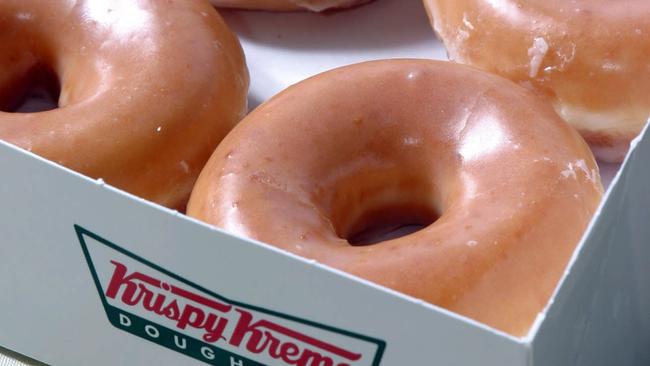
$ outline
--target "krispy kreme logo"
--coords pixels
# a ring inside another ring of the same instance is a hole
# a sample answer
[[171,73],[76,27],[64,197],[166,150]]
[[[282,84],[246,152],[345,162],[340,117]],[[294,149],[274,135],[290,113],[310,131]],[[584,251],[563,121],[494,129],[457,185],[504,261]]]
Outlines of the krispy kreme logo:
[[109,321],[116,328],[208,364],[230,366],[284,365],[311,366],[379,366],[385,345],[383,341],[348,331],[331,327],[225,298],[199,286],[140,257],[79,226],[74,226]]

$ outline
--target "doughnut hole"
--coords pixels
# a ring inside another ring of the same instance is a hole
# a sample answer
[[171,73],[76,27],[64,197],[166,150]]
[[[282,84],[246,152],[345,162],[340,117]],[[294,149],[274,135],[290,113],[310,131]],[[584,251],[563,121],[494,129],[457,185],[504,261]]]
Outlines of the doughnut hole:
[[[63,30],[59,33],[47,32],[49,17],[45,19],[35,15],[25,19],[26,13],[21,17],[0,17],[0,28],[7,32],[0,32],[0,44],[4,45],[0,52],[0,111],[11,113],[30,113],[47,111],[86,101],[101,92],[102,70],[108,66],[88,56],[87,44],[93,40],[85,39],[77,34]],[[12,10],[17,14],[22,14],[20,10]],[[69,45],[82,45],[75,48]],[[33,24],[38,20],[39,26]],[[10,7],[12,4],[2,4]],[[54,28],[59,26],[48,25]]]
[[[0,112],[34,112],[50,110],[58,107],[58,100],[60,93],[60,87],[59,78],[55,70],[52,55],[52,49],[43,42],[51,36],[42,31],[30,21],[24,20],[19,17],[10,17],[2,16],[0,20],[0,29],[4,29],[0,34],[0,44],[4,45],[0,51],[0,102]],[[12,7],[11,2],[2,6]],[[21,13],[14,9],[13,13]]]
[[430,207],[414,202],[403,202],[397,205],[380,207],[366,211],[354,222],[345,238],[352,246],[372,245],[383,241],[390,240],[405,236],[416,232],[427,227],[434,222],[440,216]]
[[412,173],[417,170],[406,169],[410,172],[399,169],[380,172],[363,172],[344,179],[337,184],[332,199],[331,221],[338,236],[353,246],[372,245],[411,234],[431,225],[441,216],[442,212],[438,193],[432,183],[433,179]]
[[16,80],[15,84],[10,87],[3,89],[12,91],[3,94],[0,98],[0,111],[14,113],[24,113],[48,111],[59,107],[58,102],[61,90],[58,77],[54,71],[46,65],[38,64],[31,68],[23,75]]

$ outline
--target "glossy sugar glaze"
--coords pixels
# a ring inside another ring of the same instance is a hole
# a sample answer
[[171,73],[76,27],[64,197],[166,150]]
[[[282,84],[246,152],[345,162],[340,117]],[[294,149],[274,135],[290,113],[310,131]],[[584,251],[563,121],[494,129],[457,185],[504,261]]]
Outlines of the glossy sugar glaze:
[[[253,111],[227,136],[210,159],[195,186],[188,207],[188,214],[232,233],[252,238],[328,265],[467,316],[514,335],[524,335],[549,298],[599,202],[602,191],[597,167],[585,141],[546,104],[528,91],[504,79],[460,65],[425,60],[391,60],[358,64],[326,72],[290,87]],[[347,239],[362,227],[393,212],[409,220],[436,221],[413,234],[367,246],[352,246]]]
[[549,98],[560,115],[579,130],[592,147],[597,157],[605,161],[621,161],[628,149],[630,140],[638,134],[650,115],[650,65],[647,61],[650,50],[650,2],[641,0],[423,0],[435,30],[443,40],[451,59],[504,76]]
[[101,178],[109,183],[139,196],[170,207],[182,208],[203,165],[219,142],[243,115],[246,109],[248,74],[239,42],[208,2],[196,0],[170,1],[146,0],[90,0],[76,1],[2,0],[0,4],[0,104],[9,104],[27,85],[35,72],[46,70],[55,75],[61,86],[58,109],[37,113],[0,113],[0,138],[93,178]]

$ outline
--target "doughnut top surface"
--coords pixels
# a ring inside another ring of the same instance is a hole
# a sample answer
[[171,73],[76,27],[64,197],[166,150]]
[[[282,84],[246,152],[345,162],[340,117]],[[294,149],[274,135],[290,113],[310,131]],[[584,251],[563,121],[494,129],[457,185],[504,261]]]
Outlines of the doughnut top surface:
[[60,85],[59,108],[39,113],[0,113],[0,138],[93,178],[101,178],[113,185],[147,199],[174,208],[184,207],[196,177],[218,143],[246,111],[248,76],[243,53],[238,41],[216,11],[207,2],[198,0],[169,1],[153,0],[86,0],[78,1],[56,0],[2,0],[0,4],[0,102],[5,111],[43,72]]
[[621,161],[628,149],[630,140],[638,134],[650,115],[650,64],[646,61],[650,53],[650,2],[641,0],[423,0],[435,30],[443,40],[451,59],[504,76],[548,98],[562,117],[579,130],[592,147],[598,158],[607,161]]
[[[602,191],[597,167],[584,141],[546,104],[528,91],[504,79],[457,64],[419,60],[394,60],[363,63],[326,72],[290,87],[255,110],[232,131],[214,153],[196,184],[187,210],[190,215],[234,233],[255,239],[356,275],[467,316],[515,335],[524,335],[539,312],[544,308],[572,253],[599,202]],[[426,225],[423,229],[406,236],[369,245],[352,245],[355,233],[385,222]]]

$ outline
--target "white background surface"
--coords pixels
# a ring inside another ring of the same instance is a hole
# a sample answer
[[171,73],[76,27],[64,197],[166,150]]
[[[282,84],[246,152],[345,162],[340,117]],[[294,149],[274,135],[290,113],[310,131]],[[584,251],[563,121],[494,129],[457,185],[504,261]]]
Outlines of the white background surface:
[[425,58],[446,59],[446,52],[434,35],[420,0],[379,0],[368,5],[348,10],[329,12],[324,14],[304,13],[277,13],[234,11],[221,11],[227,22],[239,36],[245,51],[251,77],[250,106],[254,107],[286,87],[310,76],[335,67],[368,60],[387,58]]

